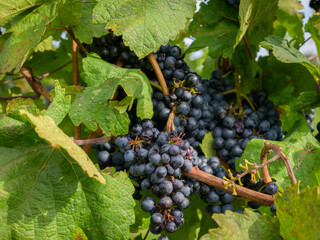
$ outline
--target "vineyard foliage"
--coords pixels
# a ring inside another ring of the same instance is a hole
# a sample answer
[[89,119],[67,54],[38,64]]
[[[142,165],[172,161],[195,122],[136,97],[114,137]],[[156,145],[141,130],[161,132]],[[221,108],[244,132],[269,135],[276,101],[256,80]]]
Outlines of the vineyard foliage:
[[[320,143],[315,137],[319,130],[311,131],[305,116],[315,109],[313,123],[315,127],[320,120],[320,75],[318,56],[311,61],[299,49],[305,43],[304,32],[310,33],[316,49],[320,51],[320,13],[315,12],[304,26],[302,6],[299,0],[241,0],[239,5],[230,6],[225,0],[196,1],[192,0],[0,0],[0,129],[0,235],[5,239],[156,239],[161,235],[149,233],[150,215],[141,209],[141,201],[132,198],[138,183],[131,179],[127,171],[117,171],[112,166],[101,170],[97,163],[96,149],[83,147],[81,141],[87,139],[101,139],[105,141],[130,132],[129,127],[132,119],[152,119],[155,111],[152,95],[157,90],[142,69],[131,69],[107,62],[95,52],[85,53],[84,45],[89,45],[111,31],[118,36],[122,35],[123,43],[140,58],[150,59],[150,55],[169,42],[180,45],[185,62],[203,78],[210,78],[211,71],[218,68],[236,85],[236,92],[242,96],[262,89],[268,91],[268,99],[272,101],[280,116],[284,137],[283,141],[268,141],[278,146],[289,160],[298,183],[292,186],[285,164],[280,159],[268,165],[270,176],[278,185],[279,191],[274,197],[277,215],[271,214],[269,206],[260,206],[261,215],[248,206],[248,200],[236,197],[232,204],[244,214],[228,211],[210,216],[199,196],[189,197],[190,205],[184,212],[185,223],[175,233],[166,235],[171,239],[281,239],[318,239],[320,234],[320,211],[319,207],[320,189]],[[236,160],[236,170],[241,171],[245,158],[251,163],[260,164],[260,153],[265,144],[263,139],[252,139],[247,145],[242,156]],[[213,146],[214,136],[209,131],[200,143],[200,151],[208,158],[218,155]],[[152,190],[143,190],[139,193],[145,197],[152,196]],[[269,51],[266,56],[258,56],[261,48]],[[78,55],[74,55],[74,43],[78,44]],[[124,96],[117,101],[119,92]],[[186,39],[192,39],[192,43],[188,45]],[[75,136],[79,132],[82,140]]]

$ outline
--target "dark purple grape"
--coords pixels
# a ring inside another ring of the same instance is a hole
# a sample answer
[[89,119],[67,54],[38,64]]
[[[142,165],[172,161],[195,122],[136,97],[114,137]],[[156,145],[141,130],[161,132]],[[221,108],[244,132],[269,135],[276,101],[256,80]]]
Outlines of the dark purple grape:
[[278,187],[276,183],[274,182],[270,182],[266,184],[265,189],[268,194],[273,195],[276,193],[277,193],[278,189]]
[[158,227],[162,225],[164,221],[164,218],[162,214],[158,213],[154,213],[151,215],[150,222],[153,226]]
[[173,203],[170,197],[163,197],[159,200],[159,204],[161,208],[165,210],[171,208],[171,207]]
[[143,199],[141,203],[141,207],[144,211],[148,212],[152,212],[156,208],[154,199],[150,197],[146,197],[148,198]]

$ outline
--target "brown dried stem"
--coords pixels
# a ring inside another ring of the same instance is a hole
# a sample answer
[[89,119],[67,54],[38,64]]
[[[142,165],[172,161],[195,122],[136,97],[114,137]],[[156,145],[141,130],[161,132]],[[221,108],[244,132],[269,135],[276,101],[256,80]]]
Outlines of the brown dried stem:
[[168,133],[174,130],[175,130],[174,123],[174,117],[176,112],[176,108],[173,108],[169,115],[166,126],[166,132],[168,132]]
[[165,80],[161,70],[155,58],[153,53],[150,53],[147,57],[151,64],[154,70],[158,80],[162,89],[162,91],[165,96],[169,94],[169,91]]
[[65,29],[71,37],[77,44],[83,53],[87,56],[88,54],[88,52],[79,40],[79,39],[76,38],[71,28],[69,27],[68,27]]
[[34,79],[31,67],[23,66],[20,71],[21,73],[26,79],[33,90],[36,94],[36,96],[39,95],[43,95],[46,99],[50,100],[50,92],[41,85],[38,81]]
[[[291,181],[291,184],[294,185],[298,182],[297,181],[294,174],[291,166],[290,161],[283,153],[280,147],[274,144],[272,144],[266,141],[264,141],[264,147],[261,152],[260,158],[260,162],[263,163],[267,162],[267,156],[268,154],[271,150],[276,153],[276,159],[281,159],[284,163],[286,167],[287,171]],[[262,169],[263,176],[265,181],[265,183],[270,182],[271,179],[268,172],[267,165],[267,163]],[[269,161],[272,160],[271,158]]]
[[183,172],[183,175],[188,176],[186,177],[192,178],[207,184],[227,191],[228,192],[233,193],[235,192],[238,196],[246,198],[260,203],[264,205],[270,206],[272,205],[274,201],[272,196],[270,195],[265,194],[246,188],[236,184],[230,185],[230,182],[227,181],[219,178],[210,174],[204,172],[195,167],[190,170],[191,171],[185,172]]

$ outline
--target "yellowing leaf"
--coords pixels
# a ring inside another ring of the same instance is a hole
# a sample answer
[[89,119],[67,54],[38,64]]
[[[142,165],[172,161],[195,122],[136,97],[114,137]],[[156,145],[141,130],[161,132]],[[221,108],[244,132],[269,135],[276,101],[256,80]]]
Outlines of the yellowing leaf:
[[72,139],[65,135],[61,129],[57,127],[54,121],[51,117],[47,116],[35,116],[31,114],[24,110],[20,110],[20,115],[26,115],[35,127],[35,131],[38,133],[39,137],[44,139],[50,143],[53,148],[58,149],[62,148],[67,151],[70,156],[77,161],[77,162],[86,173],[91,177],[95,178],[102,183],[105,184],[105,180],[96,168],[85,152],[77,145],[72,141]]

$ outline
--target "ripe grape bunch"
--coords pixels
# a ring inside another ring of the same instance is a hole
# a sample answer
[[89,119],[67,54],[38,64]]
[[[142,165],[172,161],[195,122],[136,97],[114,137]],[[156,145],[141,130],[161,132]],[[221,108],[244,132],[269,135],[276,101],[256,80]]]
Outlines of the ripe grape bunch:
[[[247,95],[241,102],[242,110],[235,103],[234,91],[232,81],[225,77],[220,70],[213,70],[210,79],[203,79],[197,73],[192,71],[184,60],[180,47],[169,44],[161,47],[154,55],[166,80],[170,94],[166,96],[155,88],[152,98],[154,109],[154,116],[152,120],[140,120],[130,115],[131,125],[129,134],[116,137],[113,143],[106,143],[97,147],[98,162],[101,169],[112,166],[118,171],[125,170],[129,172],[129,177],[138,183],[133,197],[141,201],[141,208],[151,215],[149,230],[156,235],[164,230],[168,233],[173,233],[184,223],[183,210],[189,206],[188,197],[194,194],[200,195],[202,200],[207,204],[206,210],[210,215],[214,213],[223,213],[227,210],[235,211],[241,213],[241,210],[235,210],[231,204],[233,200],[233,195],[225,191],[186,177],[182,175],[182,171],[188,171],[194,166],[198,167],[203,171],[219,178],[228,178],[228,173],[220,164],[220,160],[216,157],[206,158],[197,154],[202,151],[199,146],[207,132],[212,132],[214,140],[213,147],[220,159],[227,161],[229,169],[235,170],[235,161],[241,157],[248,142],[254,138],[274,140],[282,140],[283,136],[279,114],[268,97],[266,91],[257,91]],[[98,48],[97,52],[106,60],[112,63],[120,63],[124,68],[140,67],[150,80],[159,84],[152,67],[147,58],[139,60],[128,48],[124,50],[126,54],[132,56],[131,60],[127,61],[122,51],[118,57],[104,57],[101,49],[107,49],[111,52],[111,43],[120,46],[121,39],[110,32],[103,40],[95,39],[95,43]],[[273,194],[262,181],[253,183],[247,174],[242,180],[244,186],[255,190]],[[140,190],[151,190],[154,197],[144,197],[140,195]],[[256,202],[248,202],[251,208],[256,209],[261,205]],[[275,215],[275,206],[270,209]],[[169,239],[162,235],[159,239]],[[108,43],[104,46],[101,42]]]
[[150,231],[155,234],[159,234],[163,230],[169,233],[175,232],[184,222],[182,210],[186,209],[189,205],[188,197],[191,195],[191,190],[187,180],[181,178],[181,171],[189,171],[192,167],[197,165],[198,161],[197,153],[190,145],[188,141],[182,139],[174,133],[161,132],[153,126],[152,120],[143,120],[140,124],[136,124],[130,129],[130,134],[116,137],[113,145],[109,143],[103,145],[99,145],[97,150],[99,167],[103,168],[107,166],[114,166],[117,170],[121,170],[125,169],[129,171],[129,177],[137,182],[143,190],[147,190],[152,189],[153,194],[159,199],[148,197],[144,198],[141,202],[141,207],[144,211],[149,212],[151,216]]

